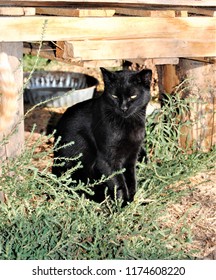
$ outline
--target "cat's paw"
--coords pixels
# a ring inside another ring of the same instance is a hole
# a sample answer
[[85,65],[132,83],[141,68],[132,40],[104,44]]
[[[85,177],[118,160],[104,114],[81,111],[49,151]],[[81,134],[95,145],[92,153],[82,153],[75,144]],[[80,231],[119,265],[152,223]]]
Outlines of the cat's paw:
[[120,187],[117,191],[117,199],[122,200],[124,200],[124,194],[123,189],[120,189]]
[[146,150],[142,147],[141,146],[140,152],[139,152],[137,160],[141,163],[144,161],[145,164],[147,164],[149,160]]
[[133,201],[133,199],[134,195],[130,196],[132,195],[129,195],[128,191],[121,188],[120,187],[117,191],[117,199],[121,201],[122,201],[122,207],[126,206],[129,203]]

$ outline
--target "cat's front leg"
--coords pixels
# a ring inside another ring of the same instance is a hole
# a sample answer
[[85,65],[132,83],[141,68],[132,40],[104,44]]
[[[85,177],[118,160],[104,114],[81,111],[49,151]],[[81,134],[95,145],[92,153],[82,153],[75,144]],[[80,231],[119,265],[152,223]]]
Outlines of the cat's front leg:
[[126,170],[124,174],[126,182],[128,189],[128,193],[129,193],[128,197],[128,201],[131,202],[133,201],[135,193],[136,193],[136,179],[135,168],[135,164],[131,163],[130,163],[126,165]]
[[[113,199],[115,196],[116,195],[117,197],[117,199],[121,199],[125,202],[129,201],[129,193],[128,188],[126,183],[125,178],[123,174],[117,174],[106,182],[106,184],[108,187],[109,193]],[[114,168],[111,163],[109,163],[102,158],[99,157],[97,160],[95,167],[97,170],[97,174],[98,172],[102,175],[109,176],[113,174],[117,171],[121,169],[120,167],[116,167]]]
[[148,156],[146,150],[142,147],[141,147],[139,152],[137,160],[142,163],[143,159],[144,161],[144,163],[147,164],[148,162]]
[[119,174],[117,175],[113,178],[114,184],[116,188],[116,193],[117,199],[119,199],[123,200],[123,205],[125,205],[129,200],[129,192],[127,184],[125,178],[123,174]]

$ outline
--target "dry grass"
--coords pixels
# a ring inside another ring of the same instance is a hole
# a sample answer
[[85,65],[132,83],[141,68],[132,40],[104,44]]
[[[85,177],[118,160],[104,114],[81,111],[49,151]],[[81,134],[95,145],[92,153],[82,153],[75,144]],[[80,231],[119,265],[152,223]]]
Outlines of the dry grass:
[[[201,259],[207,258],[210,259],[215,259],[216,245],[216,172],[216,168],[209,171],[199,173],[195,176],[188,178],[187,182],[178,182],[175,184],[168,187],[176,190],[185,189],[190,190],[190,194],[184,197],[177,203],[171,203],[168,205],[167,214],[165,217],[161,217],[161,222],[163,227],[172,228],[174,233],[190,241],[187,246],[188,251],[194,251],[194,257]],[[192,232],[184,231],[184,227],[190,228]]]

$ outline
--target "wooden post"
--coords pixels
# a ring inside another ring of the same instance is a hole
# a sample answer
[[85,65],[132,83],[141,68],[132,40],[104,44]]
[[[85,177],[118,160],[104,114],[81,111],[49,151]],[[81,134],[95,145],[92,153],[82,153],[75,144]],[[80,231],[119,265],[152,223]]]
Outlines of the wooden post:
[[162,87],[164,92],[169,93],[174,92],[175,87],[179,85],[183,80],[184,82],[181,88],[183,97],[188,99],[190,111],[187,116],[181,116],[185,119],[192,122],[182,127],[181,134],[179,141],[180,145],[184,148],[194,148],[201,151],[209,151],[216,143],[216,81],[215,77],[216,73],[216,63],[212,64],[203,62],[186,59],[180,59],[178,66],[170,65],[163,66],[162,75]]
[[[13,157],[21,153],[24,143],[24,122],[20,121],[23,115],[23,98],[22,94],[20,94],[18,107],[18,111],[16,113],[16,118],[15,122],[13,126],[17,126],[16,131],[9,138],[6,144],[0,146],[0,163],[9,157]],[[9,60],[12,70],[14,74],[18,92],[20,93],[23,85],[23,70],[21,65],[21,61],[23,53],[23,44],[20,42],[16,43],[12,42],[8,42],[6,43],[0,43],[0,52],[5,52],[9,56]],[[2,133],[5,135],[9,134],[11,130],[11,127]],[[0,138],[4,137],[0,134]]]

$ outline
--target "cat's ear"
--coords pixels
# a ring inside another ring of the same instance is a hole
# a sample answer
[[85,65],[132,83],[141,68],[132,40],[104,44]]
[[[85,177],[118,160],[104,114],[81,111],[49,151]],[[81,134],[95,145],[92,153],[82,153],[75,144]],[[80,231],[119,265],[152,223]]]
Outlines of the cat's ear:
[[106,83],[104,84],[108,83],[114,79],[115,79],[115,74],[112,72],[111,72],[108,70],[102,67],[100,69],[102,73],[104,82]]
[[137,74],[139,78],[139,80],[143,83],[145,87],[150,88],[152,77],[152,70],[148,69],[144,69],[142,70]]

